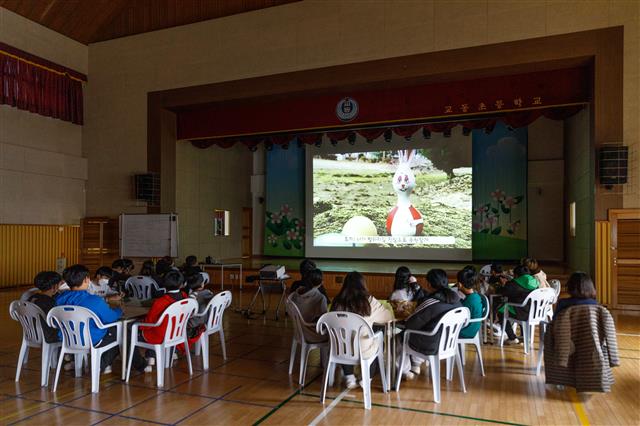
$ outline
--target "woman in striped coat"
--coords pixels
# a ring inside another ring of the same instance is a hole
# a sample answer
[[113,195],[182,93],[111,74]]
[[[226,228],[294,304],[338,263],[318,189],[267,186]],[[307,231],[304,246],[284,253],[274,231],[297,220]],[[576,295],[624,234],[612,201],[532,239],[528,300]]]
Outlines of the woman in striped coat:
[[559,301],[555,317],[545,337],[544,355],[546,384],[564,385],[576,388],[576,392],[609,392],[614,380],[611,368],[619,365],[616,334],[613,318],[607,309],[595,302],[595,288],[591,279],[585,273],[576,272],[570,278],[567,285],[571,298]]

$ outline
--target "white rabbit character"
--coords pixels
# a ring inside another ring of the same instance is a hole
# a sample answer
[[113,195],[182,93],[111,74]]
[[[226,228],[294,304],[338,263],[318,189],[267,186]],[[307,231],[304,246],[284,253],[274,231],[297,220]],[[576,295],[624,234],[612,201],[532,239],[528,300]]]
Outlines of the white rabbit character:
[[416,183],[415,176],[410,166],[415,154],[414,150],[403,150],[398,152],[399,164],[397,169],[393,177],[393,187],[397,195],[397,204],[389,213],[387,218],[386,227],[387,233],[392,236],[418,236],[422,234],[424,224],[422,214],[411,204],[410,195],[415,187]]

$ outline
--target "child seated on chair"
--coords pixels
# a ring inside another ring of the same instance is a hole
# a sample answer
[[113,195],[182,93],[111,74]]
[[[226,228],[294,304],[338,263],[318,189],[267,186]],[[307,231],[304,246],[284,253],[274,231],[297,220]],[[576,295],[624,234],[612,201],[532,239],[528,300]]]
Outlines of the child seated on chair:
[[198,264],[198,261],[196,256],[194,255],[190,255],[185,258],[185,263],[182,267],[182,272],[183,272],[185,276],[187,276],[202,272],[202,270]]
[[[342,288],[338,294],[334,299],[331,309],[333,311],[342,311],[351,312],[362,316],[367,323],[373,328],[373,323],[385,323],[394,319],[393,313],[382,305],[377,299],[369,294],[366,284],[364,276],[356,271],[348,273],[345,277]],[[372,336],[361,336],[360,341],[361,352],[364,358],[369,358],[377,352],[378,348],[378,341]],[[354,374],[354,369],[352,365],[341,365],[347,388],[352,389],[357,386],[356,378]],[[373,377],[377,369],[377,362],[371,363],[370,378]]]
[[[416,308],[415,312],[406,320],[405,325],[406,330],[419,330],[427,332],[431,332],[444,314],[451,310],[462,306],[457,292],[449,288],[447,273],[441,269],[431,269],[426,276],[427,285],[425,289],[427,296]],[[413,350],[430,356],[437,353],[440,340],[440,332],[432,336],[414,334],[410,336],[408,343]],[[406,359],[404,363],[405,368],[401,373],[410,379],[419,374],[422,358],[411,358],[411,367]],[[401,343],[398,349],[402,350]]]
[[[56,300],[57,306],[66,305],[70,305],[83,307],[93,312],[105,326],[107,326],[119,320],[122,315],[122,310],[118,308],[112,309],[101,297],[90,294],[87,290],[90,283],[89,270],[83,265],[78,264],[70,267],[65,271],[64,280],[69,285],[70,290],[59,295]],[[90,324],[90,330],[91,342],[94,347],[103,347],[117,340],[116,326],[105,329],[98,328],[92,321]],[[101,370],[104,374],[108,374],[112,372],[111,365],[119,353],[119,347],[115,346],[104,353],[101,358]],[[146,367],[146,361],[139,355],[134,357],[132,365],[136,370],[141,371]]]
[[[506,298],[508,303],[520,304],[524,301],[530,292],[537,289],[539,285],[537,280],[531,275],[529,269],[524,266],[520,265],[515,267],[513,271],[515,278],[496,290],[498,294],[500,294]],[[509,306],[509,317],[520,320],[527,320],[530,306],[520,307],[515,307]],[[520,343],[513,330],[513,323],[508,319],[505,330],[509,339],[504,343],[511,346]],[[505,304],[504,303],[497,306],[498,317],[501,325],[503,323],[504,317]]]
[[[186,286],[189,291],[189,297],[195,299],[198,303],[198,315],[204,312],[208,304],[214,296],[213,292],[204,288],[204,277],[199,273],[197,272],[186,277]],[[190,319],[188,324],[190,328],[193,328],[205,324],[207,318],[203,316],[204,317],[194,317]]]
[[[299,269],[301,275],[301,279],[293,282],[289,291],[291,295],[299,289],[297,288],[308,286],[309,275],[312,271],[317,270],[316,264],[313,260],[309,259],[303,259],[300,264]],[[330,299],[327,294],[326,290],[323,285],[318,286],[318,290],[326,299],[328,305],[330,303]]]
[[527,257],[526,258],[521,259],[520,265],[527,267],[530,271],[531,275],[537,280],[539,284],[539,288],[551,288],[547,280],[547,276],[545,272],[541,269],[536,259]]
[[47,343],[52,343],[60,341],[57,329],[47,325],[46,316],[51,309],[56,306],[55,296],[62,281],[62,277],[57,272],[51,271],[44,271],[37,274],[34,280],[34,284],[40,291],[31,296],[28,301],[38,306],[43,312],[45,317],[40,319],[44,338]]
[[[184,276],[178,271],[172,270],[167,272],[164,278],[164,287],[167,293],[155,299],[149,311],[142,322],[152,324],[157,322],[168,307],[172,304],[188,297],[187,294],[180,289],[184,284]],[[148,343],[155,344],[159,344],[164,341],[167,325],[166,321],[155,327],[140,327],[141,338]],[[153,351],[147,351],[148,365],[144,372],[151,372],[151,366],[155,365],[155,355]],[[194,344],[199,335],[189,339],[189,345]],[[179,350],[184,350],[180,344]]]
[[389,301],[394,311],[395,318],[399,320],[404,320],[412,314],[416,307],[417,301],[425,297],[424,291],[418,283],[416,278],[411,275],[411,271],[406,266],[401,266],[396,269],[394,284],[394,290],[389,297]]
[[109,286],[115,291],[119,293],[124,290],[124,285],[129,276],[126,271],[127,269],[127,264],[124,259],[116,259],[112,264],[111,268],[113,272],[112,276],[109,281]]
[[[482,318],[483,314],[483,301],[480,295],[476,293],[475,288],[477,284],[476,274],[474,269],[466,267],[457,273],[457,283],[459,291],[465,296],[462,305],[470,310],[470,319]],[[472,338],[476,336],[481,326],[481,322],[472,322],[461,330],[459,334],[459,338]]]
[[320,317],[328,311],[327,299],[319,290],[323,283],[323,276],[322,271],[318,269],[314,269],[307,274],[302,286],[299,286],[296,291],[290,294],[289,299],[298,309],[305,323],[314,324],[310,327],[303,327],[303,332],[307,341],[314,342],[322,342],[327,340],[327,336],[318,334],[315,328],[315,324]]
[[91,294],[96,295],[103,297],[117,296],[119,293],[111,288],[109,285],[109,280],[113,277],[113,273],[112,269],[106,266],[103,266],[97,269],[94,279],[90,282],[89,287],[87,291]]

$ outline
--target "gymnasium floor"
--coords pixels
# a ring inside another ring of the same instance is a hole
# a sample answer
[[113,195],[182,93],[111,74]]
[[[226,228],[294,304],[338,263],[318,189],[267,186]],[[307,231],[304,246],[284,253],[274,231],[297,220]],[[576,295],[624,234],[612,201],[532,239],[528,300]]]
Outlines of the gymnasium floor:
[[[212,337],[211,371],[203,372],[200,360],[196,358],[194,375],[189,377],[184,359],[165,373],[165,388],[159,391],[155,386],[155,373],[136,375],[128,385],[120,381],[118,360],[112,375],[101,375],[100,394],[91,394],[89,375],[76,379],[69,373],[62,375],[56,395],[39,385],[39,351],[33,349],[19,384],[14,382],[15,369],[21,334],[19,325],[8,317],[9,302],[19,297],[20,291],[2,291],[0,295],[0,320],[4,325],[0,332],[0,424],[63,424],[67,425],[108,424],[128,425],[159,424],[413,424],[619,424],[640,425],[640,326],[636,317],[615,313],[622,366],[614,370],[616,381],[611,394],[596,394],[586,399],[577,396],[575,392],[544,385],[544,375],[534,376],[535,355],[524,356],[522,346],[500,348],[484,345],[486,377],[480,375],[473,348],[468,350],[465,371],[467,394],[462,394],[456,374],[452,382],[442,381],[442,404],[434,404],[431,385],[423,374],[413,381],[403,381],[400,392],[382,393],[379,378],[373,381],[373,406],[371,411],[363,410],[361,389],[345,391],[339,387],[331,389],[324,407],[319,403],[320,382],[317,356],[311,357],[306,388],[297,387],[297,364],[292,377],[287,374],[291,339],[291,322],[283,320],[262,319],[248,320],[230,310],[225,314],[225,331],[229,358],[224,362],[216,336]],[[276,295],[272,294],[270,307],[276,305]]]

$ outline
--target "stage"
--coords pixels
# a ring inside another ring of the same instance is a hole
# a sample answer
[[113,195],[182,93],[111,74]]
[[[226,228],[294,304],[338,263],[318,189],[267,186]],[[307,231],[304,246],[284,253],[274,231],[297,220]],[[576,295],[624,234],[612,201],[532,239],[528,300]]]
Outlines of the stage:
[[[369,290],[377,298],[387,298],[392,290],[395,271],[399,266],[407,266],[423,286],[426,274],[430,269],[438,268],[446,271],[451,281],[454,281],[458,271],[468,264],[474,265],[478,270],[487,263],[481,262],[440,262],[418,261],[388,260],[338,259],[313,259],[324,274],[324,285],[330,295],[335,295],[340,289],[344,275],[351,271],[359,271],[365,276]],[[292,281],[300,278],[299,269],[301,258],[279,257],[262,257],[223,259],[222,264],[242,264],[243,276],[243,285],[247,285],[245,281],[247,276],[256,275],[261,267],[268,264],[283,265],[291,280],[286,284],[290,285]],[[564,284],[571,271],[564,263],[542,263],[543,269],[547,275],[548,279],[558,279]],[[225,287],[229,285],[236,287],[240,284],[239,270],[237,266],[224,266],[224,279]],[[200,265],[210,274],[213,289],[218,289],[221,281],[221,265],[211,264]],[[503,267],[508,270],[517,264],[514,262],[504,262]]]

